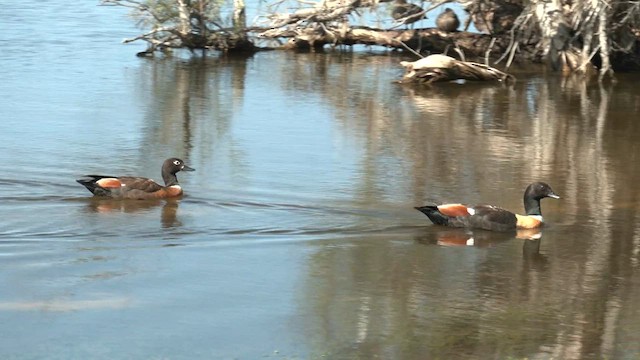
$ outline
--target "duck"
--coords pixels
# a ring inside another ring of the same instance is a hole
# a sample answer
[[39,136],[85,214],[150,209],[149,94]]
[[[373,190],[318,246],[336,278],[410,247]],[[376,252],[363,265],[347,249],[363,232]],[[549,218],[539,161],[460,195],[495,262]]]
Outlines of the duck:
[[544,221],[541,213],[540,200],[544,198],[560,199],[546,182],[534,182],[527,186],[524,193],[524,206],[526,215],[517,214],[493,205],[480,205],[470,206],[458,203],[453,203],[437,205],[428,205],[414,208],[425,214],[434,224],[455,227],[472,228],[496,231],[512,231],[522,229],[536,229],[542,227]]
[[439,31],[452,32],[456,31],[459,26],[460,26],[460,22],[456,14],[453,10],[449,8],[445,8],[443,12],[436,18],[436,25]]
[[395,0],[394,5],[392,11],[392,15],[393,19],[401,23],[407,25],[416,22],[425,18],[425,12],[420,6],[410,3],[405,0]]
[[195,169],[186,165],[183,160],[176,158],[169,158],[164,161],[161,172],[165,185],[163,186],[148,178],[124,176],[120,177],[100,175],[86,175],[76,181],[84,186],[92,193],[96,196],[108,197],[118,199],[159,199],[179,197],[184,193],[179,183],[176,174],[181,171],[194,171]]

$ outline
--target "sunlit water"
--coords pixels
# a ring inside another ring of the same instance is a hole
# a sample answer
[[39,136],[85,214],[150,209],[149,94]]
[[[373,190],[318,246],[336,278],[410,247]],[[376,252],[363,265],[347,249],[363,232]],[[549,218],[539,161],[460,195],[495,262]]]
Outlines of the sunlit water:
[[[640,142],[638,76],[622,75],[616,85],[572,83],[541,75],[543,70],[516,73],[520,81],[513,87],[491,84],[445,84],[417,90],[392,83],[401,76],[400,58],[382,53],[328,54],[261,53],[247,59],[206,58],[140,59],[133,55],[145,45],[121,45],[118,40],[138,33],[121,11],[83,2],[71,6],[57,0],[34,3],[4,2],[0,16],[0,122],[0,152],[4,155],[0,183],[0,358],[319,359],[530,358],[534,359],[640,358],[639,264]],[[540,241],[524,240],[512,235],[444,229],[432,225],[412,207],[431,201],[486,202],[521,211],[523,187],[535,179],[549,182],[562,200],[543,200],[542,209],[548,224]],[[176,155],[198,170],[178,175],[187,195],[176,201],[112,201],[95,199],[73,179],[88,173],[146,176],[159,179],[161,161]]]

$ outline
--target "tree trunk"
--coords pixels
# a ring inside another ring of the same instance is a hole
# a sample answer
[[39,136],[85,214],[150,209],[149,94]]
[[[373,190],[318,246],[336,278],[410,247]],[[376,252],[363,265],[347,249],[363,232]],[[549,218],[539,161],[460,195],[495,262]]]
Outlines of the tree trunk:
[[571,38],[571,32],[570,27],[565,20],[561,9],[561,5],[558,0],[547,1],[543,0],[536,0],[532,2],[535,10],[534,13],[540,26],[542,40],[539,45],[543,51],[543,55],[547,57],[551,65],[555,69],[562,69],[561,59],[561,55],[569,49],[569,42]]
[[[600,73],[600,79],[608,75],[612,75],[613,72],[610,61],[610,41],[608,35],[608,27],[609,12],[610,6],[603,6],[599,14],[598,31],[598,37],[600,49],[601,64]],[[594,1],[598,0],[591,0]]]
[[243,31],[247,26],[246,21],[245,8],[245,4],[244,0],[234,0],[234,6],[233,25],[234,29],[238,32]]
[[178,32],[183,36],[188,36],[191,32],[190,13],[189,6],[185,2],[185,0],[177,0],[178,5],[179,23]]

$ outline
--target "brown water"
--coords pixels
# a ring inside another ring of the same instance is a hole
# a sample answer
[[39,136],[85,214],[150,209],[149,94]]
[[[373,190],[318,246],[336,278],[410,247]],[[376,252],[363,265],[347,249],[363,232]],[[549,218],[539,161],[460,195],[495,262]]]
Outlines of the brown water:
[[[443,84],[419,90],[391,83],[400,76],[399,57],[366,53],[321,55],[268,52],[246,59],[139,59],[132,55],[144,45],[120,46],[118,40],[137,32],[120,12],[86,3],[73,12],[54,0],[31,5],[7,3],[0,14],[2,50],[0,57],[0,152],[4,154],[0,187],[0,359],[61,358],[272,359],[509,359],[632,359],[640,357],[640,279],[640,192],[636,186],[640,173],[639,76],[620,73],[618,84],[567,82],[538,70],[516,72],[519,80],[514,87],[485,84]],[[523,187],[536,179],[550,183],[562,200],[543,200],[542,209],[548,224],[540,241],[523,240],[508,234],[464,231],[433,226],[412,207],[432,200],[492,203],[521,212]],[[178,175],[187,196],[177,201],[125,202],[96,200],[73,179],[87,172],[158,177],[161,161],[170,156],[182,157],[198,171]]]

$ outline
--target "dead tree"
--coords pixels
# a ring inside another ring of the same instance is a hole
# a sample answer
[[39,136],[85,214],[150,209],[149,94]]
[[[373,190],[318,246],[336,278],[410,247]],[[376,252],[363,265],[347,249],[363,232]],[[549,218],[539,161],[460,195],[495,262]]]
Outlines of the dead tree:
[[[425,54],[442,53],[454,49],[461,60],[472,57],[486,64],[504,62],[506,68],[516,59],[524,61],[547,61],[551,66],[568,74],[590,74],[599,72],[601,77],[612,74],[614,69],[640,69],[640,50],[638,46],[640,31],[640,4],[624,0],[461,0],[457,0],[468,13],[463,30],[457,31],[457,21],[451,21],[451,26],[437,28],[397,29],[400,24],[386,27],[352,24],[364,9],[391,20],[391,0],[273,0],[267,12],[256,26],[247,27],[243,0],[233,0],[232,19],[221,19],[220,14],[221,0],[101,0],[101,4],[127,7],[147,32],[124,42],[144,40],[150,45],[144,55],[160,50],[179,48],[225,51],[257,51],[256,42],[276,41],[286,49],[319,49],[326,46],[351,45],[375,45]],[[421,12],[411,13],[418,19],[436,14],[449,0],[433,2]],[[284,4],[290,6],[288,11],[280,12],[278,7]],[[472,23],[481,33],[467,31]]]
[[149,31],[136,37],[127,39],[122,42],[127,43],[140,40],[147,42],[148,46],[147,50],[138,54],[140,56],[151,55],[157,50],[163,51],[186,48],[192,51],[198,50],[241,51],[255,51],[255,46],[248,38],[246,32],[246,19],[244,15],[244,0],[234,0],[235,10],[231,26],[223,26],[223,21],[219,15],[219,3],[211,0],[101,0],[101,5],[119,6],[131,9],[131,14],[138,22],[139,26],[150,29]]
[[640,7],[638,3],[619,0],[534,0],[527,2],[520,0],[461,0],[478,29],[489,34],[510,38],[509,48],[504,58],[512,58],[525,49],[533,49],[536,59],[546,61],[555,69],[560,70],[565,74],[577,74],[586,76],[599,73],[601,78],[613,74],[614,69],[623,70],[640,69],[640,50],[638,46],[640,23]]
[[[410,49],[424,53],[440,53],[447,49],[456,48],[465,54],[484,58],[485,63],[491,58],[507,67],[516,59],[527,61],[545,61],[565,74],[589,75],[599,71],[601,77],[612,74],[614,69],[640,69],[640,51],[638,44],[640,29],[640,7],[637,3],[620,0],[533,0],[529,2],[522,0],[457,0],[469,14],[463,31],[438,31],[433,29],[397,30],[351,25],[348,18],[363,8],[376,9],[380,4],[391,0],[320,0],[288,13],[271,13],[268,17],[271,21],[267,25],[270,29],[259,34],[262,38],[289,38],[288,48],[319,48],[325,45],[357,44],[376,45],[401,49]],[[426,15],[444,5],[448,1],[437,1],[424,11]],[[481,34],[466,31],[472,22]]]

